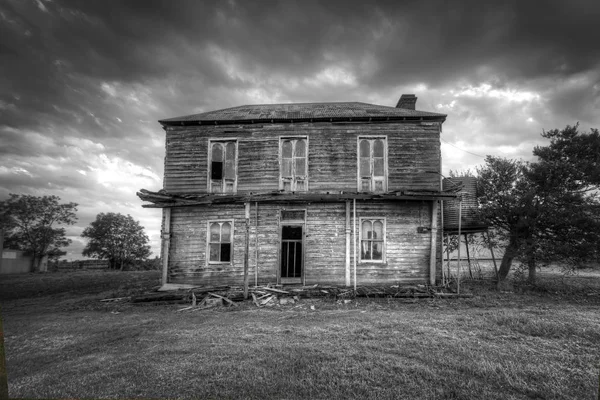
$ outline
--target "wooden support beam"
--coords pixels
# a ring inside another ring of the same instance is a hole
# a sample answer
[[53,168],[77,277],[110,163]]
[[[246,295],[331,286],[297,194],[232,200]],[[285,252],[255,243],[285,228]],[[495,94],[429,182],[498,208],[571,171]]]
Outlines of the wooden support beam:
[[163,220],[162,243],[162,285],[166,285],[168,277],[168,268],[170,245],[170,238],[171,212],[171,208],[163,208]]
[[259,244],[258,235],[258,202],[255,202],[255,286],[258,286],[258,268],[259,264],[258,255],[259,253],[258,248]]
[[356,292],[357,284],[357,259],[356,242],[357,238],[356,231],[356,199],[354,199],[353,202],[353,251],[354,255],[353,259],[354,279],[354,289]]
[[244,299],[248,299],[248,284],[249,276],[248,278],[249,243],[250,216],[250,203],[246,201],[245,206],[245,213],[246,235],[245,240],[244,263]]
[[350,225],[350,201],[346,201],[346,218],[345,231],[346,247],[345,270],[345,283],[346,287],[351,287],[351,274],[350,257],[351,247],[350,249],[351,243],[351,233],[352,231]]
[[435,285],[436,273],[436,266],[437,258],[436,260],[437,242],[437,226],[438,220],[437,216],[438,212],[438,201],[433,200],[431,207],[431,231],[430,256],[429,281],[430,285]]
[[460,294],[460,289],[461,257],[461,247],[460,242],[462,223],[461,224],[462,216],[462,194],[459,199],[458,222],[458,246],[457,275],[457,294]]

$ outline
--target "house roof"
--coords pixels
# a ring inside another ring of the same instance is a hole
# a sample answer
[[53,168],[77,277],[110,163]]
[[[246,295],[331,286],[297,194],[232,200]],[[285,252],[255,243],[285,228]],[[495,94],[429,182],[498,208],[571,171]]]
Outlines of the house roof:
[[243,123],[294,122],[341,121],[375,121],[398,120],[427,120],[444,121],[447,115],[437,113],[356,102],[334,102],[332,103],[300,103],[245,105],[224,109],[160,120],[161,125],[185,125]]

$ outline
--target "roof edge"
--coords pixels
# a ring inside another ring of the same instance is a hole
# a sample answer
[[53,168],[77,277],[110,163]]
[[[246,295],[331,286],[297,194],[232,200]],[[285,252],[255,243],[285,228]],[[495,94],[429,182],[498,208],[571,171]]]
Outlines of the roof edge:
[[178,126],[223,125],[246,124],[292,123],[299,122],[364,122],[379,123],[392,122],[415,121],[434,121],[445,122],[447,114],[440,114],[436,115],[416,116],[390,117],[321,117],[311,118],[259,119],[223,120],[178,120],[169,119],[157,120],[163,127],[170,126]]

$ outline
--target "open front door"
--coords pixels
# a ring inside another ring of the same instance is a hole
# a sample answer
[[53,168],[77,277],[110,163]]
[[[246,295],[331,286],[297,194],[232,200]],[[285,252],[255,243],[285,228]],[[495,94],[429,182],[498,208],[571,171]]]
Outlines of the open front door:
[[281,232],[280,275],[280,283],[285,284],[298,284],[302,283],[304,258],[303,225],[281,225]]

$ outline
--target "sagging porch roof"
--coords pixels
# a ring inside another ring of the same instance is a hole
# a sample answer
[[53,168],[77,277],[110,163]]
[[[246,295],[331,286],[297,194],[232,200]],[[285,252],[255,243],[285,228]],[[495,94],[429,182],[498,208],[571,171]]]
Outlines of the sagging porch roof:
[[455,200],[458,196],[454,191],[400,191],[376,194],[372,193],[350,192],[331,191],[327,192],[287,192],[281,191],[255,192],[229,195],[215,194],[171,194],[163,190],[154,192],[142,189],[136,193],[141,200],[152,204],[143,204],[142,207],[149,208],[182,207],[188,206],[241,203],[250,202],[273,203],[314,202],[339,202],[349,200],[390,201],[411,201]]

